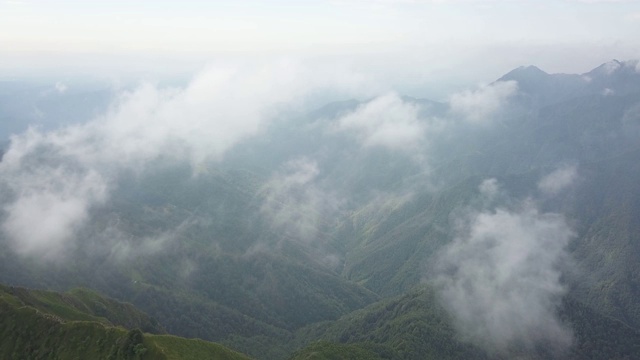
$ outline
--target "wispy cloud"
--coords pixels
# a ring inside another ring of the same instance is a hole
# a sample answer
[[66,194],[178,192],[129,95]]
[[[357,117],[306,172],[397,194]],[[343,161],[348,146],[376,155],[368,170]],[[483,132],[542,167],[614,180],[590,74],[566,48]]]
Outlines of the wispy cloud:
[[92,208],[107,201],[111,192],[118,187],[118,174],[126,170],[142,175],[153,161],[160,158],[190,162],[194,169],[202,162],[220,159],[228,149],[247,137],[255,135],[284,105],[293,106],[303,104],[314,92],[329,88],[348,93],[358,87],[359,79],[330,72],[310,71],[296,63],[283,61],[253,66],[213,66],[196,76],[185,88],[161,88],[147,84],[121,94],[108,113],[88,122],[49,132],[33,129],[23,134],[12,137],[10,146],[0,164],[0,190],[4,195],[1,201],[3,210],[2,229],[19,251],[32,254],[49,253],[73,243],[75,231],[85,223]]
[[339,200],[329,192],[324,191],[318,186],[317,181],[320,171],[316,162],[306,158],[299,158],[285,163],[282,169],[274,174],[261,191],[263,202],[261,208],[261,213],[280,233],[296,241],[308,243],[318,238],[320,230],[323,225],[322,221],[326,219],[328,214],[333,215],[339,206]]
[[548,195],[552,195],[556,194],[569,186],[574,183],[578,176],[577,167],[574,165],[567,165],[559,168],[542,178],[538,183],[538,188],[544,193]]
[[[566,349],[572,340],[571,331],[556,317],[556,310],[566,290],[561,281],[561,267],[568,260],[567,246],[574,233],[561,215],[554,213],[541,213],[532,201],[528,199],[511,208],[503,207],[468,210],[456,219],[458,226],[455,239],[437,255],[436,280],[444,305],[453,315],[460,333],[466,338],[492,352],[508,352],[512,348],[530,348],[541,341],[556,345],[558,350]],[[482,183],[481,192],[486,196],[494,196],[498,190],[494,179]]]
[[517,92],[518,88],[517,82],[513,81],[500,81],[490,85],[482,86],[478,89],[473,91],[469,90],[455,94],[450,98],[449,102],[452,114],[460,115],[467,121],[474,124],[485,124],[491,122],[494,115],[503,108],[507,100]]
[[387,94],[376,98],[371,101],[360,106],[354,111],[344,116],[338,120],[337,126],[339,130],[353,131],[360,142],[365,146],[380,146],[395,150],[414,150],[425,139],[426,123],[418,119],[419,109],[417,105],[405,102],[397,94]]
[[61,82],[57,82],[55,85],[55,89],[60,93],[64,93],[68,90],[68,86],[65,84]]
[[21,192],[13,201],[3,207],[4,212],[8,214],[2,225],[3,232],[7,234],[15,248],[20,254],[31,254],[51,258],[57,257],[66,250],[65,243],[68,239],[73,239],[75,232],[87,218],[90,207],[105,200],[106,192],[106,181],[98,173],[91,171],[70,173],[67,166],[44,166],[39,169],[21,173],[9,181],[22,182],[19,189],[13,189]]

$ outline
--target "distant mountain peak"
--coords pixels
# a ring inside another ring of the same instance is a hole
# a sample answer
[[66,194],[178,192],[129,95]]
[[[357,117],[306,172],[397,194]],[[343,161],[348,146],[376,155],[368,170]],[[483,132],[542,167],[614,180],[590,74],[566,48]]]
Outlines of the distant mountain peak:
[[636,73],[640,74],[640,62],[637,60],[631,60],[621,61],[613,58],[613,60],[606,62],[586,74],[591,75],[609,76],[621,72]]
[[529,66],[521,66],[516,69],[517,70],[521,70],[519,71],[530,73],[534,73],[547,74],[547,73],[536,66],[532,65],[527,65]]
[[504,81],[509,80],[514,80],[533,79],[538,78],[545,77],[549,76],[549,74],[537,67],[533,65],[529,65],[527,66],[521,66],[511,71],[503,76],[500,80]]
[[607,62],[601,65],[602,70],[605,74],[609,75],[615,72],[625,65],[617,59],[613,59],[613,60]]

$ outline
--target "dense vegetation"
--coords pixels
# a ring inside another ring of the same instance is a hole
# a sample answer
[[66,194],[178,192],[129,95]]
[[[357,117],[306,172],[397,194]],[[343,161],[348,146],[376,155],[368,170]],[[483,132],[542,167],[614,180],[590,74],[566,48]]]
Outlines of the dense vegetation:
[[[568,299],[563,303],[560,311],[562,319],[574,330],[574,343],[569,349],[554,353],[550,348],[544,346],[532,349],[524,348],[513,348],[506,352],[496,353],[488,353],[482,348],[468,344],[457,335],[450,318],[435,299],[435,293],[430,288],[422,288],[411,292],[403,296],[381,302],[350,314],[336,321],[311,325],[298,331],[296,340],[301,343],[311,342],[300,354],[325,354],[342,353],[345,357],[352,352],[356,354],[363,349],[374,352],[381,359],[486,359],[491,358],[508,359],[521,356],[534,359],[564,358],[569,359],[634,359],[640,354],[640,332],[616,320],[603,316],[574,300]],[[312,343],[317,338],[324,339],[325,342]]]
[[291,356],[290,360],[375,360],[390,359],[387,357],[382,357],[375,352],[367,349],[367,345],[353,344],[348,345],[332,343],[324,341],[318,341],[301,350],[297,351]]
[[167,335],[144,334],[139,328],[128,330],[118,325],[144,325],[152,330],[161,331],[156,322],[137,310],[133,306],[102,297],[94,292],[80,289],[64,294],[3,286],[0,290],[0,357],[4,359],[107,359],[111,360],[130,359],[226,359],[246,359],[246,357],[220,345],[199,340],[190,340]]

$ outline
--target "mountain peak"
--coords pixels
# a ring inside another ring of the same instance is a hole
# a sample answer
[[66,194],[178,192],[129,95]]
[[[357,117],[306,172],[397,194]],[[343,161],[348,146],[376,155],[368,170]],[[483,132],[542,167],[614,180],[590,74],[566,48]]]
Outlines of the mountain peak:
[[541,78],[549,76],[549,74],[537,67],[532,65],[527,66],[521,66],[513,70],[506,74],[502,78],[498,79],[502,81],[513,80],[521,81],[524,80],[532,80],[537,78]]
[[614,59],[605,63],[604,63],[587,73],[587,75],[602,76],[607,76],[615,74],[620,72],[631,73],[636,73],[640,74],[640,62],[637,60],[631,60],[621,61]]

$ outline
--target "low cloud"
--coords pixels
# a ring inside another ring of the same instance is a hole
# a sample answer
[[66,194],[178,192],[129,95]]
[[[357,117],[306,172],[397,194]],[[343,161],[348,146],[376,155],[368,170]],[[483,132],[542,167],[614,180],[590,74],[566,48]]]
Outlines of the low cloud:
[[330,215],[335,214],[339,207],[339,201],[330,193],[322,190],[317,181],[320,171],[316,162],[306,158],[301,158],[287,162],[280,171],[276,172],[261,190],[262,201],[261,213],[279,233],[292,240],[304,243],[309,243],[318,238],[325,221]]
[[360,106],[354,111],[340,118],[337,125],[338,130],[353,131],[361,144],[367,147],[380,146],[395,150],[415,150],[425,138],[426,124],[418,119],[419,107],[415,104],[407,103],[395,94],[387,94],[376,98]]
[[[118,188],[119,173],[127,171],[140,175],[158,159],[190,162],[195,170],[202,162],[220,159],[227,150],[243,139],[255,135],[286,106],[302,106],[317,93],[332,89],[339,94],[352,94],[359,90],[362,79],[356,76],[330,76],[324,71],[310,71],[296,63],[283,61],[254,66],[212,66],[195,77],[187,86],[179,88],[160,88],[148,83],[120,94],[106,114],[87,122],[48,132],[33,128],[27,132],[13,137],[0,165],[0,205],[4,211],[0,218],[2,231],[10,240],[15,249],[25,254],[53,253],[73,243],[75,232],[87,222],[91,209],[108,201],[110,193]],[[62,84],[57,89],[64,91]]]
[[139,256],[152,255],[163,251],[170,244],[180,237],[191,228],[200,225],[200,220],[195,218],[189,218],[184,220],[174,228],[160,232],[156,234],[149,234],[142,237],[137,237],[123,231],[117,226],[110,226],[99,235],[100,245],[108,253],[108,257],[113,261],[118,262],[128,261]]
[[[436,269],[436,283],[443,303],[453,316],[457,327],[463,337],[491,352],[506,353],[513,349],[531,348],[543,342],[556,350],[564,350],[572,343],[571,331],[556,317],[556,310],[567,288],[561,283],[561,268],[569,259],[566,248],[574,233],[561,215],[553,213],[540,213],[531,200],[525,200],[513,208],[500,207],[478,210],[470,210],[456,219],[458,226],[454,240],[439,253]],[[481,191],[486,194],[495,192],[495,182],[483,182]]]
[[496,196],[499,192],[499,185],[496,179],[494,178],[490,178],[492,179],[486,179],[480,184],[479,189],[481,195],[487,199],[491,200],[496,197]]
[[492,117],[502,109],[508,99],[517,93],[518,86],[516,81],[499,81],[492,84],[481,87],[474,91],[469,90],[452,95],[449,100],[450,109],[453,114],[460,116],[466,121],[473,124],[486,124],[492,122]]
[[538,183],[538,187],[540,191],[547,195],[552,195],[556,194],[562,190],[573,184],[576,179],[578,175],[577,168],[574,164],[570,166],[565,166],[561,167],[542,178]]
[[608,61],[610,62],[606,62],[603,66],[605,73],[609,75],[613,73],[619,69],[623,66],[623,64],[617,61]]
[[65,84],[61,82],[57,82],[55,85],[55,88],[57,92],[61,94],[65,93],[68,89],[68,86]]
[[97,174],[88,174],[84,176],[77,176],[65,177],[65,185],[61,188],[52,191],[50,187],[56,184],[38,184],[44,186],[40,189],[34,187],[25,192],[14,202],[5,206],[3,210],[9,214],[2,225],[2,230],[8,235],[18,252],[24,254],[31,253],[47,256],[57,256],[61,246],[66,240],[74,238],[74,231],[88,218],[88,211],[92,203],[104,200],[104,185]]
[[12,147],[5,155],[0,165],[0,190],[6,195],[2,209],[5,214],[1,228],[15,249],[22,254],[32,254],[45,257],[57,257],[64,247],[66,241],[74,238],[75,232],[87,218],[91,206],[104,202],[107,194],[108,182],[98,171],[78,165],[75,159],[58,153],[57,137],[45,135],[31,129],[27,133],[12,139]]

